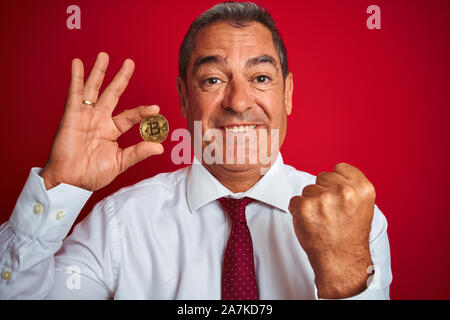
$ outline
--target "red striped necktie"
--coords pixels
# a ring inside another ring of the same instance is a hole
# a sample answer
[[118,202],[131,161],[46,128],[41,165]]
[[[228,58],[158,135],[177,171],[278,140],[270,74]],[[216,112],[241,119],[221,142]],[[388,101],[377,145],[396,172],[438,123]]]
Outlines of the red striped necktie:
[[232,221],[232,226],[224,256],[222,274],[222,300],[259,300],[254,262],[252,239],[246,220],[245,209],[248,204],[255,200],[247,197],[241,199],[225,198],[219,198],[218,200],[223,208],[228,214]]

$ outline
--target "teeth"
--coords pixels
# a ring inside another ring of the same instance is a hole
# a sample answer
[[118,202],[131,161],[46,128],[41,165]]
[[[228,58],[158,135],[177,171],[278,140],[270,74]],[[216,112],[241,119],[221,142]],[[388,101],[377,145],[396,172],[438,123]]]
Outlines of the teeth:
[[225,127],[226,132],[227,131],[238,132],[247,132],[251,129],[253,129],[257,126],[255,125],[248,125],[246,126],[239,126]]

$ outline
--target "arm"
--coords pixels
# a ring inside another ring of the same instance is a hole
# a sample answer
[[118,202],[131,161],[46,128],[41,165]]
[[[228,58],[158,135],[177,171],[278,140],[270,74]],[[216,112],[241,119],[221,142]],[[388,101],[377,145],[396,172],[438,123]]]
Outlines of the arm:
[[[47,191],[44,187],[43,179],[38,175],[40,168],[32,168],[28,179],[16,205],[10,220],[1,226],[0,233],[2,258],[0,268],[10,273],[9,279],[2,279],[0,286],[0,299],[107,299],[113,297],[113,292],[117,260],[114,251],[117,239],[111,229],[112,215],[108,210],[107,199],[96,204],[89,216],[77,225],[71,235],[64,240],[79,212],[93,192],[64,184]],[[33,209],[36,203],[42,203],[43,210],[37,214]]]
[[[342,300],[384,300],[390,298],[389,287],[392,281],[392,275],[390,259],[390,249],[387,231],[387,221],[385,217],[378,207],[375,204],[374,213],[370,235],[370,253],[373,264],[366,269],[366,279],[363,291],[347,298],[342,298]],[[317,286],[316,289],[316,299],[323,299],[318,297]]]
[[[375,280],[370,288],[379,287],[381,282],[384,289],[388,290],[391,277],[390,273],[389,248],[386,230],[387,226],[386,221],[375,205],[375,190],[373,186],[360,170],[348,164],[342,163],[336,165],[333,172],[321,172],[316,179],[316,184],[309,185],[304,188],[301,196],[296,196],[291,199],[290,208],[297,237],[307,255],[315,274],[315,282],[318,297],[328,299],[340,299],[356,297],[366,291],[368,280]],[[373,298],[388,297],[379,290],[372,290]],[[371,271],[375,271],[375,275],[371,276]],[[369,298],[369,294],[364,295]]]
[[[103,267],[111,264],[110,257],[104,255],[109,249],[108,237],[109,215],[105,211],[104,201],[97,205],[81,227],[76,227],[72,235],[62,243],[78,214],[93,191],[97,190],[108,184],[118,175],[134,164],[152,155],[163,153],[161,144],[144,141],[123,149],[119,147],[117,141],[118,137],[144,118],[159,111],[159,106],[143,106],[125,111],[113,117],[112,113],[127,85],[134,70],[134,64],[130,59],[126,59],[118,73],[100,96],[98,95],[109,61],[107,53],[100,53],[85,84],[83,63],[78,59],[73,60],[70,86],[64,114],[53,143],[49,159],[43,170],[33,168],[16,205],[10,220],[0,227],[0,298],[5,299],[77,298],[106,298],[112,295],[111,272],[102,271]],[[84,283],[82,291],[67,291],[68,272],[77,271],[77,265]],[[94,103],[85,103],[86,99]]]
[[[10,219],[0,227],[0,268],[3,274],[8,273],[9,277],[2,277],[0,284],[0,299],[42,299],[54,288],[55,265],[54,253],[62,246],[62,241],[69,231],[78,214],[93,192],[65,184],[61,184],[54,188],[47,191],[44,186],[43,179],[38,175],[41,168],[32,168],[30,174],[20,195]],[[66,284],[56,282],[56,286]]]

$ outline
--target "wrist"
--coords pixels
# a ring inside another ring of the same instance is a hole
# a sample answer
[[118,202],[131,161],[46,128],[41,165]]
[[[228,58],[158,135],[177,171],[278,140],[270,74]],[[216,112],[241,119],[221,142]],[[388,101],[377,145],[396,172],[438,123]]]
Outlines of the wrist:
[[44,181],[44,183],[46,190],[52,189],[52,188],[57,186],[57,185],[61,183],[59,182],[51,176],[48,171],[44,168],[40,174]]
[[368,267],[373,264],[370,256],[370,252],[368,250],[367,253],[362,256],[356,256],[346,257],[342,256],[334,257],[328,257],[324,259],[313,261],[311,264],[315,274],[315,283],[317,287],[319,297],[329,299],[340,299],[354,296],[364,291],[367,287],[367,281],[370,275],[367,271]]

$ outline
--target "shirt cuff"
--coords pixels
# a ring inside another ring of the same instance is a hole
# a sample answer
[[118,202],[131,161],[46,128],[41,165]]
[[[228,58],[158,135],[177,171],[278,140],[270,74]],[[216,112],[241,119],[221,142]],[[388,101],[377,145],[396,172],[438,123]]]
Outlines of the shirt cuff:
[[48,190],[45,187],[43,178],[39,175],[43,169],[38,167],[33,167],[22,191],[17,201],[12,214],[9,220],[9,224],[17,234],[33,239],[38,238],[46,238],[50,240],[61,240],[66,237],[79,213],[93,192],[89,190],[84,189],[64,183],[62,183]]
[[380,272],[375,271],[378,268],[375,268],[374,272],[367,280],[368,285],[366,289],[360,293],[354,296],[349,297],[340,299],[332,299],[320,298],[318,295],[318,290],[316,285],[314,282],[314,292],[315,300],[379,300],[390,299],[386,295],[386,290],[380,287]]

